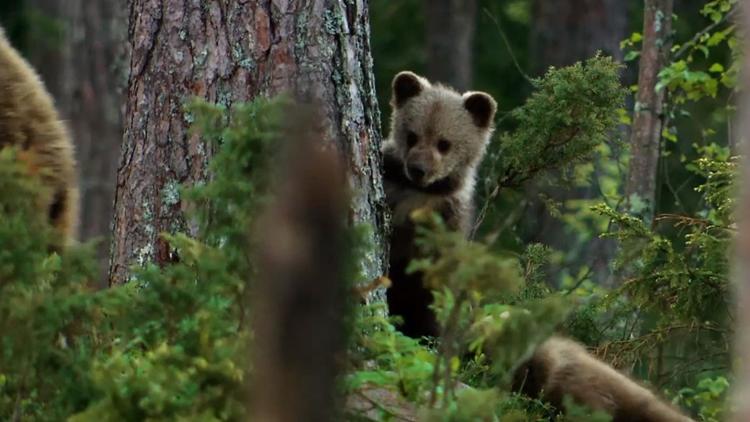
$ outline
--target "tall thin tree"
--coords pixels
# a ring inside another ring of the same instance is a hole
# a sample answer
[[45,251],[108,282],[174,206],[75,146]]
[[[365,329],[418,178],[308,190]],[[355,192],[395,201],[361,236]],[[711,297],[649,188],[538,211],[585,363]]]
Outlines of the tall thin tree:
[[589,57],[600,51],[617,59],[622,59],[622,54],[618,44],[626,37],[628,29],[628,2],[620,0],[534,0],[532,7],[531,50],[535,73],[543,72],[549,66],[563,67]]
[[150,0],[131,0],[130,5],[130,44],[132,51],[123,152],[118,173],[110,277],[110,284],[128,281],[130,266],[150,262],[165,264],[175,257],[159,233],[193,229],[182,216],[183,205],[177,187],[207,178],[206,164],[211,155],[199,138],[189,134],[190,116],[182,107],[193,96],[228,106],[260,96],[289,92],[300,100],[316,102],[325,127],[330,131],[324,138],[342,152],[354,195],[350,204],[350,220],[354,223],[366,223],[373,228],[374,253],[363,268],[365,275],[374,278],[383,273],[385,252],[383,192],[379,172],[380,118],[375,95],[369,39],[369,18],[366,2],[315,0],[272,2],[212,1],[162,2]]
[[431,80],[445,83],[463,92],[471,88],[473,67],[473,43],[476,26],[477,0],[423,0],[426,20],[427,77]]
[[76,155],[79,165],[81,189],[81,220],[79,237],[84,240],[95,238],[104,239],[103,247],[98,248],[102,268],[106,268],[115,184],[116,168],[122,137],[122,90],[125,80],[118,75],[124,74],[126,27],[123,23],[126,7],[116,0],[100,0],[93,2],[70,0],[63,2],[52,0],[30,0],[27,6],[32,19],[47,22],[42,28],[53,28],[28,34],[30,59],[41,74],[43,80],[52,93],[63,116],[68,122],[76,148]]
[[626,199],[631,210],[637,210],[648,222],[652,219],[655,211],[658,165],[660,154],[663,122],[664,116],[663,112],[665,91],[657,89],[658,77],[659,73],[668,63],[671,44],[671,35],[673,8],[673,0],[645,0],[643,37],[639,68],[638,90],[635,106],[635,114],[630,137],[631,156],[626,187]]
[[70,123],[76,146],[80,170],[81,192],[81,239],[103,238],[105,242],[100,254],[105,263],[108,258],[109,241],[116,181],[116,171],[119,158],[123,134],[123,93],[126,81],[127,51],[126,47],[127,27],[125,23],[126,6],[117,0],[98,0],[94,2],[81,0],[68,0],[70,26],[67,30],[67,37],[71,50],[71,78],[73,82],[70,104]]

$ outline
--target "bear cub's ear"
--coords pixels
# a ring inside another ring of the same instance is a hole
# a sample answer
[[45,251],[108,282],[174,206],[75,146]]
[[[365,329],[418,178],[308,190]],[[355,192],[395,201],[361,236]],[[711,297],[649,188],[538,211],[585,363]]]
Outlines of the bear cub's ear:
[[464,107],[468,110],[477,126],[481,128],[489,128],[492,124],[497,108],[497,103],[489,94],[482,92],[468,92],[464,94]]
[[424,88],[424,85],[420,77],[414,73],[409,71],[402,71],[395,76],[392,83],[393,94],[392,95],[392,105],[396,108],[402,107],[406,102],[408,100],[420,94]]

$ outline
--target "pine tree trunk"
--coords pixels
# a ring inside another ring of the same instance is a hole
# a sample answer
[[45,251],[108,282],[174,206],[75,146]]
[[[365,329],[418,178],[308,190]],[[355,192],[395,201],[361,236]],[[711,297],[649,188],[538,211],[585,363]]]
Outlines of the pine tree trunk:
[[531,34],[531,47],[535,73],[540,73],[550,66],[563,67],[593,56],[598,50],[621,61],[622,55],[619,44],[626,37],[628,29],[628,2],[620,0],[535,0],[533,6],[533,24]]
[[122,90],[125,78],[119,78],[126,54],[123,48],[127,29],[124,24],[125,8],[118,0],[85,1],[81,0],[31,0],[29,7],[59,31],[60,37],[45,33],[29,34],[35,42],[30,43],[30,59],[40,73],[46,85],[53,95],[64,119],[68,121],[76,149],[81,189],[81,219],[79,238],[83,240],[102,239],[102,247],[98,248],[101,268],[106,272],[111,219],[116,179],[116,169],[122,137]]
[[320,104],[320,112],[329,128],[329,140],[338,146],[348,161],[349,184],[354,194],[350,208],[351,222],[371,224],[374,232],[374,251],[363,269],[366,276],[373,278],[383,273],[385,260],[384,197],[379,172],[380,120],[375,91],[369,40],[369,18],[366,2],[313,0],[260,2],[190,0],[186,2],[130,0],[130,43],[132,51],[123,152],[118,172],[110,279],[111,284],[127,282],[130,265],[152,262],[162,265],[173,259],[172,252],[159,236],[161,232],[194,231],[183,218],[183,205],[176,187],[207,179],[206,165],[211,155],[199,138],[188,134],[189,118],[182,106],[193,96],[230,106],[237,102],[251,100],[257,96],[291,92],[299,99]]
[[652,221],[656,208],[656,186],[663,120],[664,90],[656,90],[659,72],[668,64],[671,41],[671,24],[673,12],[673,0],[646,0],[644,12],[644,25],[642,47],[639,68],[638,93],[636,98],[635,113],[630,140],[631,154],[626,191],[626,200],[631,211],[636,211],[647,221]]
[[473,65],[473,42],[476,25],[477,0],[423,0],[426,20],[427,73],[428,79],[447,84],[462,92],[471,89]]

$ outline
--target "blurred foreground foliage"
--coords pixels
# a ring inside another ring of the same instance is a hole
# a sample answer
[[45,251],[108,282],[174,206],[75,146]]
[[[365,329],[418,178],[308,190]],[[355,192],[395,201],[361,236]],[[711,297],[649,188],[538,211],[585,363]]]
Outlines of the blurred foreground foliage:
[[198,103],[191,108],[206,139],[222,143],[211,167],[215,176],[208,184],[184,190],[197,210],[192,214],[202,233],[196,240],[183,234],[165,235],[181,260],[162,269],[149,264],[136,269],[130,283],[98,292],[89,288],[95,281],[93,244],[71,248],[60,255],[48,252],[47,245],[53,234],[31,200],[39,189],[15,162],[12,150],[4,150],[0,156],[0,275],[0,325],[3,335],[0,363],[0,419],[97,421],[108,420],[242,420],[245,413],[247,372],[249,368],[249,316],[247,308],[247,281],[255,271],[248,253],[248,230],[268,191],[270,173],[265,166],[272,155],[271,146],[279,142],[282,103],[263,100],[234,108],[231,118],[220,108]]

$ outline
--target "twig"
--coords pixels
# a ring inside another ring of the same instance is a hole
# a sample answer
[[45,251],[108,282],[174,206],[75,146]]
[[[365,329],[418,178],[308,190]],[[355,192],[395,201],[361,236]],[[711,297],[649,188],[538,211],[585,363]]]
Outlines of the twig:
[[533,79],[529,75],[525,73],[520,65],[513,52],[512,48],[508,39],[506,35],[502,29],[496,17],[490,13],[490,11],[486,8],[482,9],[491,21],[492,20],[496,27],[502,39],[515,66],[518,71],[529,83],[533,85]]
[[722,19],[709,25],[705,28],[699,32],[695,34],[693,38],[684,44],[682,46],[673,56],[674,59],[678,59],[689,51],[693,47],[698,43],[703,36],[724,23],[730,18],[737,12],[737,7],[733,6],[731,10],[727,12]]
[[[433,374],[433,382],[430,401],[430,407],[434,407],[437,400],[437,389],[440,382],[441,364],[444,359],[446,368],[445,373],[445,384],[444,394],[447,395],[449,391],[450,377],[451,370],[450,365],[450,352],[452,351],[455,331],[455,327],[460,316],[460,311],[463,303],[467,297],[467,291],[462,291],[456,299],[450,314],[441,335],[440,351],[437,358]],[[444,395],[443,403],[445,404],[446,400]]]

